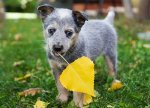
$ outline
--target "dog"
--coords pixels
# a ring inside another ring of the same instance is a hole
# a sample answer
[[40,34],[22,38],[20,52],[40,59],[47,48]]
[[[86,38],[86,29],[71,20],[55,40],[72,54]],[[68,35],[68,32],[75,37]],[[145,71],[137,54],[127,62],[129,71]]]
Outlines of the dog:
[[[62,86],[59,80],[59,77],[62,71],[66,68],[67,64],[59,55],[60,54],[61,55],[70,63],[79,58],[83,56],[89,57],[90,59],[94,61],[99,55],[103,55],[105,57],[108,67],[109,75],[110,75],[115,79],[116,79],[117,69],[117,34],[113,25],[115,13],[111,9],[105,19],[101,20],[88,20],[87,16],[85,14],[78,11],[74,11],[69,9],[60,8],[56,8],[48,4],[41,4],[37,8],[43,23],[44,32],[45,40],[46,45],[45,46],[48,58],[49,63],[51,67],[56,83],[57,88],[59,93],[57,97],[57,99],[61,102],[67,102],[69,94],[69,91]],[[83,98],[84,94],[82,93],[77,92],[73,92],[73,98],[74,102],[77,107],[82,107],[83,105]],[[72,76],[67,76],[70,77]]]

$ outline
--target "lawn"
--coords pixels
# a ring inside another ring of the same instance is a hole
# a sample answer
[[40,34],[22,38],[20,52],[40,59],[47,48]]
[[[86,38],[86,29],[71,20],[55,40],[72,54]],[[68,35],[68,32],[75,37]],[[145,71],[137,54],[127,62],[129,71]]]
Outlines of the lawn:
[[[60,105],[55,99],[57,92],[54,79],[47,61],[46,54],[43,47],[44,45],[44,41],[42,31],[41,20],[6,20],[5,28],[0,34],[0,108],[33,108],[33,106],[39,97],[43,101],[48,102],[48,108],[72,108],[72,97],[70,100],[67,104]],[[107,75],[107,70],[102,56],[98,58],[95,65],[97,73],[95,79],[95,88],[97,92],[97,97],[94,98],[93,103],[89,104],[90,108],[150,108],[150,47],[144,47],[146,46],[150,46],[150,42],[146,41],[139,40],[137,37],[137,32],[148,31],[150,27],[150,22],[142,22],[130,21],[126,20],[122,17],[116,18],[115,26],[118,33],[118,79],[122,81],[124,85],[122,89],[112,92],[108,92],[107,90],[109,86],[109,79]],[[29,88],[43,88],[46,92],[39,93],[34,96],[19,96],[18,93]],[[22,81],[16,81],[15,78],[22,77],[28,73],[32,74],[31,77],[26,79]],[[13,66],[20,61],[23,61],[19,66]],[[14,39],[18,37],[21,39]]]

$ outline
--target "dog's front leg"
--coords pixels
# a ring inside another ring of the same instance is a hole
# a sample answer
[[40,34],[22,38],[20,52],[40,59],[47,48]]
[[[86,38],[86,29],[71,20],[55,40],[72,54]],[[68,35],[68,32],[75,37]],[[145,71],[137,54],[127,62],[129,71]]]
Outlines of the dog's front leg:
[[77,107],[82,108],[83,106],[84,93],[77,92],[73,92],[73,98],[74,102]]
[[57,66],[57,64],[51,62],[51,66],[55,80],[58,91],[58,93],[57,100],[61,102],[62,103],[64,103],[68,101],[69,91],[62,86],[62,84],[61,84],[59,79],[60,75],[64,68],[61,68]]

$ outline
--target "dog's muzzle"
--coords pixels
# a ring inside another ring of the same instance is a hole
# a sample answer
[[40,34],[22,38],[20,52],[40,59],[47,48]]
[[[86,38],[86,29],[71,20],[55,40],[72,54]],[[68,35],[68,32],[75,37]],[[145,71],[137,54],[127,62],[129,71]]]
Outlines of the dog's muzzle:
[[59,56],[59,54],[63,55],[64,54],[63,49],[64,49],[63,45],[56,44],[58,45],[53,45],[53,49],[52,47],[53,51],[52,52],[55,56]]

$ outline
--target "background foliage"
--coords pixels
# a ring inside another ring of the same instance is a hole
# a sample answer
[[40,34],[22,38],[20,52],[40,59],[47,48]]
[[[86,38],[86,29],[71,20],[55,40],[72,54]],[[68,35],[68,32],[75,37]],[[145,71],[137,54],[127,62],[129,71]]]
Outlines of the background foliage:
[[34,11],[37,4],[37,1],[35,0],[4,0],[5,5],[6,7],[6,11],[11,12],[33,12]]

